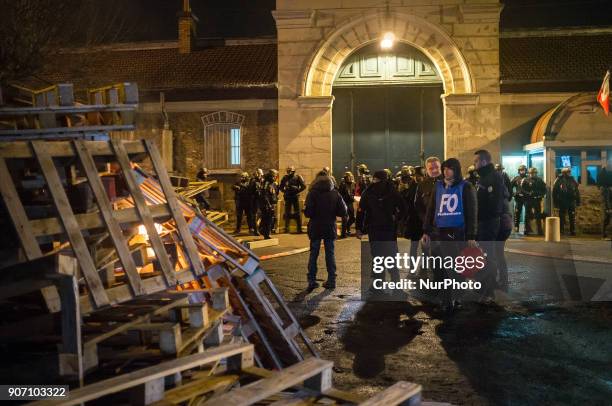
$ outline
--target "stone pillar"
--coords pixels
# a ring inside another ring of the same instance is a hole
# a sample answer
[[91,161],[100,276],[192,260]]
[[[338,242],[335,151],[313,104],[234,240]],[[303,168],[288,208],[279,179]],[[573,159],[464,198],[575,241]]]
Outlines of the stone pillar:
[[298,173],[302,175],[308,183],[312,180],[318,171],[327,166],[331,167],[332,153],[332,121],[331,114],[332,110],[333,96],[318,96],[314,97],[300,97],[295,100],[279,100],[279,166],[281,170],[289,166],[295,166]]

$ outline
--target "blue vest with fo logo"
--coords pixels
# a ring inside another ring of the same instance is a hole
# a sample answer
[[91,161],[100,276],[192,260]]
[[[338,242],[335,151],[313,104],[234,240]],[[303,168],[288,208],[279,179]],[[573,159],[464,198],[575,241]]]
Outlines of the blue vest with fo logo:
[[463,196],[463,191],[465,183],[463,180],[453,186],[446,188],[443,181],[439,180],[436,184],[436,202],[435,225],[439,228],[456,228],[463,227],[465,223],[464,219]]

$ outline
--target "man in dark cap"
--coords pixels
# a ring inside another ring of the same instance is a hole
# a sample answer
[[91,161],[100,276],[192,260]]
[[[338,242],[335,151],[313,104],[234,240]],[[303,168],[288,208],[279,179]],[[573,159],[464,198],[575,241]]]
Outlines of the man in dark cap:
[[341,239],[351,235],[350,228],[355,222],[355,213],[354,209],[355,195],[355,187],[356,187],[353,174],[349,171],[346,171],[341,181],[338,190],[343,199],[343,200],[347,207],[347,216],[342,218],[342,224]]
[[[356,224],[357,232],[357,238],[361,239],[363,234],[368,234],[372,257],[385,256],[394,256],[398,253],[397,240],[398,223],[405,217],[406,209],[404,201],[390,179],[386,170],[379,170],[374,173],[371,183],[360,198]],[[398,269],[392,269],[390,272],[392,281],[399,281],[399,273]]]

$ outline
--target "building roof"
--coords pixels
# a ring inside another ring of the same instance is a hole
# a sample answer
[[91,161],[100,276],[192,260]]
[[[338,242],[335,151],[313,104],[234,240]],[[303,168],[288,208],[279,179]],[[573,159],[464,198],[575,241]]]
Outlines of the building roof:
[[159,92],[165,91],[167,101],[209,98],[259,98],[276,97],[277,57],[277,49],[275,41],[234,41],[227,44],[214,44],[199,48],[188,54],[180,54],[175,43],[148,43],[139,46],[101,47],[95,50],[79,51],[68,51],[52,56],[35,80],[25,83],[35,86],[45,83],[73,83],[76,92],[105,85],[122,82],[137,82],[142,100],[159,98]]
[[606,71],[612,66],[612,32],[589,33],[584,31],[572,33],[567,31],[561,31],[553,35],[532,33],[503,34],[500,39],[500,75],[502,92],[526,92],[549,91],[568,92],[598,90]]

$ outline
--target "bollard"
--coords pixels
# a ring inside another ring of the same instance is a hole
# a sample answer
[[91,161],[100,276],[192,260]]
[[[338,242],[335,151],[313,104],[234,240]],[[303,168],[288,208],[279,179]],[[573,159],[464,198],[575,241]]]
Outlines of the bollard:
[[550,242],[559,242],[561,238],[560,233],[560,217],[546,217],[545,237],[545,241]]

